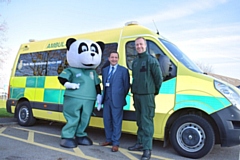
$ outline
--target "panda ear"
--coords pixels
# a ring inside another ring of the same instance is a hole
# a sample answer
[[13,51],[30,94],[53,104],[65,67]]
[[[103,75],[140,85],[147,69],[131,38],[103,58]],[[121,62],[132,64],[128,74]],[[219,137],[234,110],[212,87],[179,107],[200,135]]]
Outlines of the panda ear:
[[67,50],[69,50],[72,43],[76,41],[77,40],[73,38],[69,38],[66,43]]
[[105,44],[103,42],[99,41],[95,42],[99,45],[103,53],[104,47],[105,49]]

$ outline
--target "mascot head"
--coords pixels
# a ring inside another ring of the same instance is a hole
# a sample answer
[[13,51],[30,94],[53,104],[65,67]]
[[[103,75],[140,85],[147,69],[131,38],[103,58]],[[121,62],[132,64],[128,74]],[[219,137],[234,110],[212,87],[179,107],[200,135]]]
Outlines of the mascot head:
[[96,42],[89,40],[77,40],[73,38],[69,38],[66,43],[67,51],[67,60],[70,66],[76,68],[91,68],[95,69],[101,62],[102,52],[104,48],[104,43],[102,42]]

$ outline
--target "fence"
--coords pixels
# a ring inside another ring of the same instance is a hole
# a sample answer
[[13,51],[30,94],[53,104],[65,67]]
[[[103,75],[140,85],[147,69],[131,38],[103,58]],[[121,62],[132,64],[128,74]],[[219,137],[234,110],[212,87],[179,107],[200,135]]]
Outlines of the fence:
[[7,99],[7,93],[5,92],[0,92],[0,99],[5,100]]

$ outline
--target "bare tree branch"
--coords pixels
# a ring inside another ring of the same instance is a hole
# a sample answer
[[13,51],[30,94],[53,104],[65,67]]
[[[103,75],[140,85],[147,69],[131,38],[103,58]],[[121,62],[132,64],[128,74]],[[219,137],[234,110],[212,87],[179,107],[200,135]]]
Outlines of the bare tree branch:
[[[4,41],[5,43],[7,39],[5,34],[8,28],[7,26],[7,22],[6,21],[2,21],[1,23],[0,21],[0,88],[2,88],[2,86],[4,83],[6,79],[9,79],[5,76],[9,73],[7,72],[8,68],[5,66],[9,66],[7,64],[9,63],[10,53],[10,49],[4,46]],[[8,4],[12,0],[0,0],[0,3],[2,3],[4,2]],[[3,15],[2,16],[0,12],[0,17],[4,16]],[[9,71],[10,73],[10,70]]]
[[205,64],[202,62],[196,62],[196,63],[201,70],[206,73],[213,73],[213,67],[209,64]]

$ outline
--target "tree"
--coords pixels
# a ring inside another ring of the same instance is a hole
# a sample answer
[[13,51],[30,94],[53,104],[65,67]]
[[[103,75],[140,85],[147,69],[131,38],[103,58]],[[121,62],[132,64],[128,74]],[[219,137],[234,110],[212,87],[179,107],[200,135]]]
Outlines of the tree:
[[[5,34],[8,28],[7,29],[7,25],[6,21],[2,20],[1,17],[2,19],[2,15],[0,12],[0,88],[2,88],[3,83],[6,78],[6,72],[4,72],[4,67],[8,61],[9,57],[10,57],[9,52],[10,54],[10,49],[9,49],[4,46],[4,42],[6,42],[7,38],[6,40],[6,36]],[[11,1],[9,0],[0,0],[0,3],[4,3],[2,2],[8,3]]]
[[5,35],[6,29],[7,31],[7,26],[6,22],[2,22],[1,24],[0,22],[0,56],[1,54],[0,59],[0,68],[2,68],[2,64],[4,63],[5,56],[7,55],[6,50],[4,48],[4,43],[6,40]]
[[207,73],[213,73],[213,69],[211,65],[202,63],[203,62],[196,62],[197,66],[204,72]]

